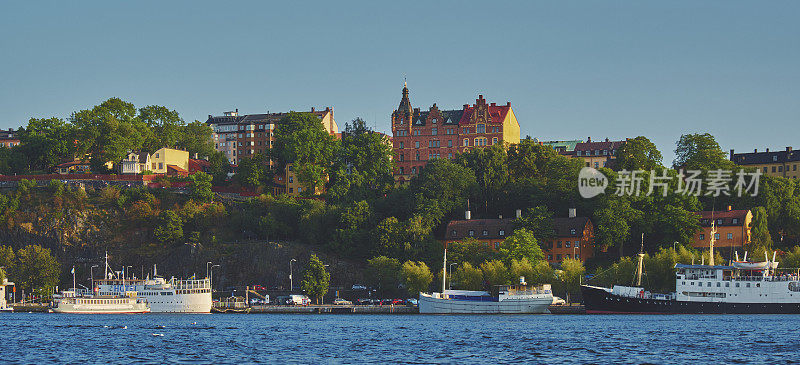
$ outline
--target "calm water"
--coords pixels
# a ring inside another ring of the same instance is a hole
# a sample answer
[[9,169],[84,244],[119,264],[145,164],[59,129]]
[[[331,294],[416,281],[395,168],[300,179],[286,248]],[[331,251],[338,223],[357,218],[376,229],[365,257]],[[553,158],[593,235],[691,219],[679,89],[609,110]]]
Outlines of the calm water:
[[800,315],[668,315],[664,316],[610,315],[427,316],[423,315],[137,315],[15,314],[0,314],[0,362],[25,363],[59,362],[82,363],[360,363],[368,362],[401,363],[674,363],[682,362],[749,363],[787,363],[800,361]]

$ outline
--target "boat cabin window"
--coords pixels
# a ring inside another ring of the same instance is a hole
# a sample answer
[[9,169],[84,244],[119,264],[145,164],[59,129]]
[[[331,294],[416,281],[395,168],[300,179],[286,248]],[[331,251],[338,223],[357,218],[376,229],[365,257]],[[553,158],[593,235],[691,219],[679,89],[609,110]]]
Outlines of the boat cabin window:
[[716,285],[716,287],[720,287],[721,285],[721,283],[717,282]]
[[739,288],[737,287],[740,287],[740,283],[736,283],[735,286],[735,287]]
[[756,287],[760,287],[760,283],[756,283]]
[[730,287],[730,283],[728,282],[726,282],[725,285],[725,287]]

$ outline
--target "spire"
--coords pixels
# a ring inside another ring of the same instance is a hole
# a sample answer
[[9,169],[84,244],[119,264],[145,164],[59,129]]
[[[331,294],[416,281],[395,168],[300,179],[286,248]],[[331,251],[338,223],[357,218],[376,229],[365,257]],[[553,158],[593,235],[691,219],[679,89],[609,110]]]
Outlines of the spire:
[[406,116],[411,116],[413,111],[410,101],[409,96],[409,91],[407,87],[407,83],[408,82],[404,81],[404,87],[402,91],[402,98],[399,106],[397,112],[400,113],[405,113]]

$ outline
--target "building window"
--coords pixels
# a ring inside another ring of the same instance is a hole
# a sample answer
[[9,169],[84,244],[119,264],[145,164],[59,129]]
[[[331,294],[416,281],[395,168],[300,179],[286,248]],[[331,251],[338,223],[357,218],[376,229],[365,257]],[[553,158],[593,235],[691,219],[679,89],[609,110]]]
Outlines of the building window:
[[551,261],[552,261],[552,254],[548,254],[547,257],[548,260]]
[[580,254],[577,254],[577,252],[574,256],[574,257],[576,260],[580,260]]
[[416,152],[415,159],[415,160],[419,161],[420,160],[420,156],[419,152]]
[[727,233],[727,239],[729,239],[729,240],[733,239],[733,234],[731,233]]
[[782,172],[783,171],[782,166],[778,166],[778,172]]
[[500,230],[499,232],[499,236],[504,236],[504,230]]
[[477,132],[475,133],[485,133],[485,125],[483,124],[478,124],[477,127]]
[[718,233],[714,234],[714,236],[715,240],[719,240],[720,239],[720,235],[721,234]]
[[776,162],[777,162],[777,155],[773,156],[773,161]]
[[405,174],[404,169],[404,167],[400,167],[400,168],[399,170],[401,175]]
[[557,261],[561,261],[561,256],[563,255],[559,254],[556,254],[556,259]]
[[163,163],[158,162],[160,163],[158,163],[158,168],[161,169],[163,169]]
[[499,138],[495,137],[492,139],[492,143],[493,145],[498,143],[498,139]]
[[700,234],[699,236],[699,240],[704,240],[705,238],[704,234]]
[[452,230],[451,232],[451,236],[455,237],[457,233],[456,230]]
[[289,183],[293,183],[293,176],[289,176]]
[[435,118],[434,118],[430,121],[434,124],[438,123],[437,122],[437,119]]
[[598,162],[594,162],[594,166],[595,168],[599,168],[599,163]]
[[548,242],[548,249],[552,249],[553,247],[553,242],[551,241],[552,242]]
[[775,173],[776,171],[776,167],[774,166],[772,166],[772,172]]
[[452,159],[453,158],[453,154],[452,153],[448,153],[448,159]]
[[438,132],[437,128],[432,128],[431,130],[431,134],[433,135],[437,135],[438,133]]
[[298,187],[297,190],[298,193],[302,192],[302,187]]
[[404,142],[399,142],[399,147],[400,149],[404,148]]
[[448,147],[452,147],[453,146],[452,141],[453,140],[448,140]]
[[293,193],[294,192],[293,188],[289,188],[289,193]]
[[732,224],[737,224],[739,223],[738,218],[733,218],[732,220]]
[[469,237],[473,237],[474,235],[474,230],[469,230]]
[[581,156],[581,151],[576,151],[576,156]]
[[463,146],[469,146],[469,139],[464,139],[463,142]]
[[499,248],[500,242],[495,242],[494,244],[494,248],[497,249]]
[[482,234],[484,235],[482,236],[488,236],[488,230],[483,230]]
[[574,246],[575,248],[579,248],[580,246],[580,241],[574,241]]
[[722,225],[723,223],[723,219],[717,219],[717,225]]
[[576,234],[576,230],[575,229],[571,229],[570,232],[571,235],[575,235]]
[[419,141],[415,141],[415,148],[419,148]]
[[767,167],[763,167],[763,172],[766,173],[768,172],[768,168]]
[[562,247],[562,243],[561,241],[557,241],[556,248],[560,248]]
[[571,247],[571,243],[570,241],[566,241],[565,244],[565,248],[569,248]]

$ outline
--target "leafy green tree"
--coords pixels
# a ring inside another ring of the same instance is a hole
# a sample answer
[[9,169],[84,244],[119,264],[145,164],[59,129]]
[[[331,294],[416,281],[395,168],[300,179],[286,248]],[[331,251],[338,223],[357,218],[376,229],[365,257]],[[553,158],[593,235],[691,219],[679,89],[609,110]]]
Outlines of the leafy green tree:
[[329,174],[337,146],[335,139],[325,130],[320,118],[310,113],[304,113],[290,112],[278,122],[274,135],[275,140],[270,153],[280,167],[292,164],[298,180],[304,187],[304,191],[311,195],[315,193],[316,189],[323,186]]
[[503,262],[499,260],[485,261],[480,267],[483,273],[485,281],[487,282],[490,288],[497,285],[506,285],[511,282],[509,270]]
[[367,277],[370,284],[378,290],[379,295],[383,295],[388,290],[394,290],[399,285],[401,265],[398,260],[384,256],[378,256],[367,261]]
[[187,124],[180,129],[181,132],[176,142],[177,147],[181,148],[189,152],[191,157],[197,154],[199,158],[208,157],[212,165],[212,172],[214,164],[211,157],[220,153],[224,158],[224,154],[215,150],[212,136],[214,132],[209,125],[199,121],[194,121]]
[[632,208],[629,201],[623,197],[615,197],[608,200],[606,206],[596,211],[594,221],[596,225],[595,233],[597,242],[601,245],[605,245],[609,247],[617,247],[619,252],[620,257],[624,256],[624,244],[630,236],[631,223],[641,218],[641,212]]
[[10,270],[10,268],[14,265],[16,257],[13,250],[10,246],[0,245],[0,266],[5,267]]
[[426,292],[430,285],[433,279],[433,275],[427,265],[422,262],[406,261],[401,268],[401,274],[404,280],[405,287],[411,295],[416,295],[421,292]]
[[[780,268],[800,268],[800,246],[796,246],[790,251],[785,253],[780,259]],[[0,255],[2,252],[0,249]]]
[[685,170],[714,170],[718,169],[729,170],[733,170],[735,165],[727,159],[725,153],[712,135],[708,133],[702,134],[688,134],[682,135],[678,142],[675,152],[676,157],[673,163],[676,169],[682,168]]
[[483,262],[502,258],[502,254],[485,243],[472,238],[466,238],[465,240],[448,244],[448,261],[459,263],[469,262],[476,266]]
[[322,299],[329,289],[330,279],[330,273],[328,273],[323,264],[315,254],[312,254],[309,260],[308,266],[305,271],[301,285],[303,291],[313,298],[316,298],[316,303],[321,304]]
[[19,132],[20,143],[19,150],[28,157],[26,159],[29,165],[26,167],[30,170],[48,170],[59,163],[73,158],[77,152],[77,148],[75,143],[77,130],[74,126],[59,118],[53,118],[43,119],[31,118],[26,128],[21,128]]
[[73,113],[71,120],[77,130],[78,154],[87,154],[91,156],[90,162],[94,171],[103,171],[107,170],[105,166],[106,162],[118,162],[130,151],[140,150],[147,136],[149,130],[147,125],[137,117],[136,109],[133,104],[121,100],[117,98],[112,98],[88,110],[83,110]]
[[29,245],[17,251],[16,256],[16,262],[12,267],[10,274],[17,286],[26,291],[40,297],[47,297],[58,283],[60,272],[60,266],[58,262],[51,254],[50,250],[37,245]]
[[509,183],[510,179],[508,168],[508,157],[504,145],[497,144],[487,148],[480,148],[472,149],[457,156],[456,163],[466,167],[473,171],[476,179],[478,189],[477,190],[479,197],[475,202],[480,202],[483,207],[483,211],[488,214],[491,211],[501,210],[501,205],[500,198],[504,192],[505,187]]
[[662,159],[662,155],[654,143],[644,136],[640,136],[635,138],[627,140],[625,144],[618,148],[616,154],[616,159],[614,163],[615,170],[626,170],[630,171],[637,170],[645,170],[650,171],[661,165]]
[[62,196],[65,190],[65,184],[58,180],[53,179],[49,181],[48,185],[48,189],[49,193],[53,196]]
[[178,244],[183,238],[183,222],[180,216],[175,212],[171,210],[165,210],[159,215],[153,232],[155,237],[159,242],[167,244]]
[[483,273],[479,267],[475,267],[468,262],[464,262],[457,266],[451,274],[451,280],[454,287],[466,290],[482,290],[484,286],[483,283]]
[[334,160],[333,174],[328,192],[329,196],[335,201],[372,199],[386,194],[392,189],[394,182],[392,175],[392,147],[387,137],[368,128],[365,121],[357,117],[351,124],[347,124]]
[[560,278],[565,290],[568,294],[568,299],[572,296],[579,295],[581,278],[585,274],[585,269],[582,262],[579,260],[568,258],[561,262],[561,269]]
[[226,181],[228,177],[228,173],[231,172],[231,168],[230,163],[224,153],[216,151],[209,155],[209,160],[210,170],[209,172],[212,176],[214,185],[222,185]]
[[143,132],[145,139],[142,147],[145,152],[152,153],[161,148],[165,147],[174,148],[181,137],[184,122],[180,117],[178,112],[174,110],[170,110],[163,106],[151,105],[139,109],[138,118],[141,124],[148,126]]
[[203,172],[198,172],[189,176],[190,181],[191,179],[192,184],[191,197],[199,201],[205,202],[209,202],[213,200],[214,194],[211,189],[212,187],[212,176],[207,174]]
[[465,208],[467,198],[476,185],[474,173],[470,169],[457,165],[446,159],[436,159],[428,162],[422,172],[411,180],[410,192],[414,195],[414,212],[420,215],[426,228],[438,226],[450,213]]
[[532,264],[532,272],[530,277],[526,276],[526,281],[531,285],[536,285],[552,283],[555,281],[555,275],[553,269],[547,261],[542,260]]
[[763,207],[756,207],[751,210],[753,215],[750,226],[751,241],[747,247],[747,250],[751,252],[753,255],[764,251],[771,251],[773,242],[770,233],[768,225],[768,219],[766,209]]
[[235,176],[239,183],[245,186],[252,187],[267,186],[272,183],[272,179],[274,174],[269,165],[269,156],[259,153],[250,158],[243,158],[239,160],[238,170]]
[[526,281],[533,279],[536,274],[533,264],[526,258],[524,257],[518,260],[516,259],[511,259],[510,270],[510,274],[513,282],[520,279],[520,278],[524,277]]
[[524,228],[515,230],[513,234],[507,237],[501,244],[499,249],[501,256],[505,261],[510,263],[513,260],[520,260],[524,258],[531,262],[535,262],[543,259],[544,255],[538,242],[531,231]]
[[533,234],[540,242],[545,241],[549,241],[553,236],[553,213],[545,206],[535,206],[535,207],[527,209],[523,215],[515,221],[515,225],[519,228],[524,228],[532,232]]

